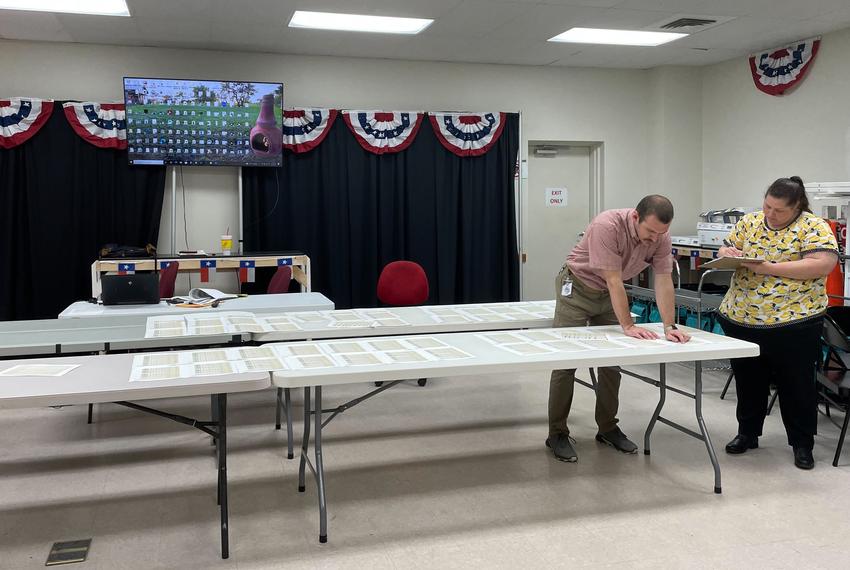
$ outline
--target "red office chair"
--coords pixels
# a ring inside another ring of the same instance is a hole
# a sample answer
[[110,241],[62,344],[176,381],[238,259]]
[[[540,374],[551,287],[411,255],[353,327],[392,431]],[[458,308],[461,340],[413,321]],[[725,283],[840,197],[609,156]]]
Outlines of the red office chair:
[[[429,296],[429,286],[427,276],[423,268],[417,263],[410,261],[394,261],[384,267],[379,277],[377,285],[377,297],[381,303],[391,306],[409,306],[420,305],[426,302]],[[425,386],[427,380],[422,378],[417,381],[420,386]],[[376,386],[380,386],[382,382],[375,382]]]
[[424,270],[419,264],[409,261],[395,261],[386,265],[379,276],[377,287],[377,297],[382,303],[392,306],[409,306],[420,305],[427,301],[429,294],[429,286],[427,277]]
[[290,284],[292,277],[292,267],[288,265],[280,265],[277,269],[269,283],[267,290],[267,294],[277,294],[288,293]]
[[175,261],[171,261],[165,268],[160,271],[159,286],[159,295],[161,299],[174,297],[176,279],[179,267],[179,262]]

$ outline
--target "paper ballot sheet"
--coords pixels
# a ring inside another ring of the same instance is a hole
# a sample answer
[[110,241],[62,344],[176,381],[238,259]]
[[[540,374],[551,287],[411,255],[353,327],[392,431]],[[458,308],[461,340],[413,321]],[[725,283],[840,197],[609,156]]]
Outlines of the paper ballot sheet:
[[129,381],[156,381],[203,376],[232,374],[246,372],[285,370],[303,370],[329,368],[369,366],[402,363],[423,363],[441,360],[454,360],[472,358],[470,354],[433,337],[424,336],[405,339],[344,340],[312,343],[290,343],[268,344],[257,347],[235,347],[192,351],[138,354],[134,358]]
[[79,365],[57,364],[24,364],[9,367],[0,371],[0,377],[19,377],[23,376],[32,377],[61,377],[79,367]]

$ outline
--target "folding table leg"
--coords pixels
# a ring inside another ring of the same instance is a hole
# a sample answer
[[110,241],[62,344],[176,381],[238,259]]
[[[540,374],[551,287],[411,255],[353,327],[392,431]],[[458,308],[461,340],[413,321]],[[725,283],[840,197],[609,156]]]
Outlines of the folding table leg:
[[644,435],[644,455],[650,455],[650,440],[651,434],[664,406],[666,399],[666,364],[662,363],[659,366],[659,400]]
[[293,446],[293,425],[292,418],[291,395],[289,388],[284,388],[284,408],[286,417],[287,435],[287,441],[288,459],[294,459]]
[[311,404],[311,387],[304,387],[304,426],[302,438],[301,455],[299,468],[298,489],[299,492],[304,492],[306,488],[306,480],[305,475],[308,456],[308,449],[310,434]]
[[850,419],[850,404],[845,406],[844,418],[842,427],[835,455],[834,457],[833,466],[838,467],[839,458],[843,447],[848,427],[848,419]]
[[276,393],[276,414],[275,429],[278,430],[281,428],[281,401],[283,388],[277,388]]
[[216,396],[218,407],[218,416],[217,420],[218,424],[218,459],[220,508],[221,518],[221,554],[223,559],[229,558],[229,531],[228,500],[227,477],[227,441],[226,422],[227,394],[219,394]]
[[702,381],[702,365],[701,361],[695,361],[695,386],[694,390],[695,408],[695,413],[700,430],[705,445],[712,463],[715,477],[714,492],[718,494],[722,493],[720,468],[702,413],[702,398],[703,394]]
[[323,469],[322,448],[322,386],[315,386],[315,412],[314,416],[315,424],[314,447],[316,465],[315,467],[317,483],[320,514],[320,530],[319,543],[327,543],[327,510]]
[[724,386],[720,395],[720,399],[724,399],[734,377],[734,372],[730,371]]

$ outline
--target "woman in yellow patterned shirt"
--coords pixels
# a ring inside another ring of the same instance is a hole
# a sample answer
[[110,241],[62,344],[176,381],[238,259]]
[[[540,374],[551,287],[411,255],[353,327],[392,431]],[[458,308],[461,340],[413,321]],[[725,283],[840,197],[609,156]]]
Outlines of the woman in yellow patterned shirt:
[[838,260],[837,243],[828,223],[811,213],[803,182],[799,177],[779,178],[766,191],[762,211],[746,215],[734,228],[719,251],[720,256],[742,256],[764,259],[764,263],[744,263],[735,273],[729,289],[720,307],[721,325],[728,336],[759,344],[759,357],[732,359],[732,367],[736,378],[738,434],[725,448],[729,454],[740,454],[757,447],[766,414],[770,382],[776,385],[788,443],[793,448],[795,465],[803,470],[815,467],[812,451],[817,424],[817,401],[815,381],[815,365],[820,352],[820,338],[823,316],[828,304],[824,281]]

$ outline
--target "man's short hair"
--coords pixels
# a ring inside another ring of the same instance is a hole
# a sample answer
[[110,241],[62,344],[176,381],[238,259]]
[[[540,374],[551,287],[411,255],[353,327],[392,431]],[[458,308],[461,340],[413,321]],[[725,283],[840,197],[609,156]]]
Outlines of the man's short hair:
[[636,207],[637,212],[639,217],[639,221],[643,221],[648,216],[652,215],[656,217],[658,221],[664,224],[668,224],[672,221],[674,214],[673,206],[670,200],[664,196],[655,194],[646,196],[640,200]]

